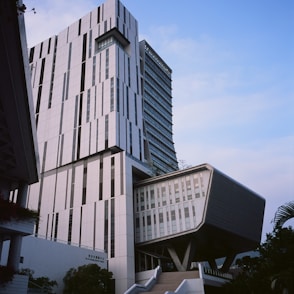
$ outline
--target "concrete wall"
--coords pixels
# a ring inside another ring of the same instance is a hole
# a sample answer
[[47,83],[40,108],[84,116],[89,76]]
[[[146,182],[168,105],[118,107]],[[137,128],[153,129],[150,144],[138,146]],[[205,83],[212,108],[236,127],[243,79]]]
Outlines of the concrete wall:
[[[22,249],[21,254],[23,261],[20,265],[20,269],[28,268],[34,271],[34,278],[44,276],[57,281],[58,285],[57,293],[62,293],[63,283],[63,278],[68,270],[73,267],[75,268],[82,265],[94,263],[103,268],[107,268],[107,255],[102,251],[97,251],[81,248],[47,240],[29,236],[23,238]],[[4,242],[3,250],[1,260],[1,264],[5,264],[7,257],[9,242]]]

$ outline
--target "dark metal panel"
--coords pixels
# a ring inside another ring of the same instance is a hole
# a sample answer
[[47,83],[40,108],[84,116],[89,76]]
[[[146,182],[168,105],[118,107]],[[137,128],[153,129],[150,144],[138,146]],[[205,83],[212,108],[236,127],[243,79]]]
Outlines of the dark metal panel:
[[243,238],[251,240],[259,244],[261,236],[265,204],[265,200],[258,195],[227,176],[216,170],[214,170],[210,191],[206,214],[205,224],[206,224],[234,234]]
[[32,183],[38,181],[38,163],[36,153],[37,151],[34,128],[32,119],[32,110],[28,99],[32,99],[28,73],[28,56],[23,56],[23,46],[27,46],[21,42],[25,41],[25,36],[21,36],[24,32],[23,12],[17,8],[18,2],[7,0],[2,0],[0,3],[0,72],[1,79],[0,90],[0,132],[1,137],[0,148],[0,178],[13,182],[23,181],[27,183]]

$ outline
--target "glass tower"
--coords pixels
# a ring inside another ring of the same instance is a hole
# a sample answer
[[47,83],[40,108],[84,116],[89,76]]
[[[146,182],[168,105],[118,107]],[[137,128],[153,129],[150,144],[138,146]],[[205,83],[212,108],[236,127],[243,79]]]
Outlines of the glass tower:
[[176,170],[178,167],[173,140],[172,125],[172,82],[171,77],[172,71],[168,66],[145,40],[140,42],[141,69],[142,77],[143,108],[144,128],[148,146],[146,154],[148,155],[154,170],[157,175],[162,174]]

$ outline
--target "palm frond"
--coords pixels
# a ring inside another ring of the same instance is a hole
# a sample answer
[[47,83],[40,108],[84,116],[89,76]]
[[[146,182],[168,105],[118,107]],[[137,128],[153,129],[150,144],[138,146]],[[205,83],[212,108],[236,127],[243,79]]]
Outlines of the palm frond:
[[282,227],[285,222],[292,218],[294,218],[294,201],[290,201],[290,202],[284,204],[279,207],[278,208],[275,214],[273,221],[274,225],[274,229],[277,229]]

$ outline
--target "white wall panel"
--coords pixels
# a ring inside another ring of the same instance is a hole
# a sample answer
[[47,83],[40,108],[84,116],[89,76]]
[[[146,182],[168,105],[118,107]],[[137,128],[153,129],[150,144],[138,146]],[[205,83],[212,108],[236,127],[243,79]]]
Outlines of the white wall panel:
[[92,203],[92,204],[99,199],[99,161],[96,156],[96,159],[92,161],[88,161],[87,170],[87,203]]

